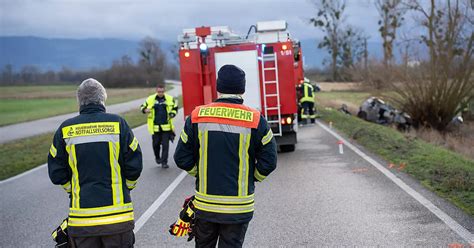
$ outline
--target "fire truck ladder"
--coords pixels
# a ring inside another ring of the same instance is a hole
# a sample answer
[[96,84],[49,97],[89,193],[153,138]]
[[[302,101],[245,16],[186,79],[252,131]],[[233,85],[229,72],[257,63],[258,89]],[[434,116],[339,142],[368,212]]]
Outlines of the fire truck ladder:
[[[271,54],[263,54],[262,57],[261,64],[263,72],[262,71],[263,87],[263,94],[265,113],[265,117],[270,125],[270,127],[272,123],[276,123],[278,127],[278,131],[273,134],[277,136],[282,136],[281,112],[280,96],[279,91],[278,69],[277,58],[277,53]],[[269,120],[268,112],[272,110],[277,110],[277,119]],[[268,98],[276,97],[277,102],[277,106],[268,106]],[[275,75],[274,80],[267,80],[265,74],[266,71],[272,71]],[[266,85],[275,85],[276,93],[267,93]],[[274,67],[272,66],[265,66],[266,62],[273,62]]]

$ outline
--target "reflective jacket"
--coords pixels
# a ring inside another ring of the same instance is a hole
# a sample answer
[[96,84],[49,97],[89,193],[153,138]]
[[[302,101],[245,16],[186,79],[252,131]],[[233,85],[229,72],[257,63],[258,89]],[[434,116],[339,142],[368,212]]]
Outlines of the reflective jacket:
[[117,115],[105,113],[105,106],[92,104],[80,107],[80,115],[63,122],[55,133],[48,157],[48,170],[50,179],[54,184],[61,185],[70,195],[70,203],[68,229],[72,236],[109,235],[126,231],[133,229],[133,208],[130,196],[130,190],[134,188],[142,170],[142,153],[137,140],[125,120]]
[[156,93],[149,96],[146,100],[141,106],[141,110],[144,114],[145,109],[149,109],[150,111],[147,118],[148,130],[151,135],[157,132],[164,131],[174,131],[174,127],[172,117],[170,117],[170,113],[176,115],[178,108],[177,101],[175,101],[173,97],[167,94],[164,94],[167,114],[168,118],[168,123],[161,125],[154,125],[155,115],[155,109],[154,107],[157,95]]
[[196,185],[194,205],[198,210],[197,217],[218,223],[242,223],[250,221],[253,215],[254,207],[254,182],[263,180],[276,168],[277,158],[276,144],[273,134],[266,121],[257,110],[244,106],[241,99],[227,99],[219,99],[213,103],[197,107],[187,119],[175,152],[174,157],[177,166],[196,177]]
[[314,88],[310,83],[304,82],[301,86],[300,91],[301,89],[301,94],[302,98],[300,99],[300,103],[305,102],[310,102],[314,103],[315,102],[314,95]]

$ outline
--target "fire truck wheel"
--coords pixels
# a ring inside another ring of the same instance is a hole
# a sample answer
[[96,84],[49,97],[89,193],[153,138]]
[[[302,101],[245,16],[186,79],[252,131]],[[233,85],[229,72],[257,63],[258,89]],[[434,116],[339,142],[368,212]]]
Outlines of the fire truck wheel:
[[283,152],[293,152],[295,149],[295,145],[293,144],[291,145],[280,145],[280,151]]

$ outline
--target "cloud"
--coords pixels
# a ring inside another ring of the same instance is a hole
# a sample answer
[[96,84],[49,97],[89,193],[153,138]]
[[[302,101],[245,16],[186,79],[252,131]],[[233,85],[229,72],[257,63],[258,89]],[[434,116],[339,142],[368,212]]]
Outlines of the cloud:
[[[144,0],[32,0],[0,0],[0,6],[2,10],[0,22],[0,36],[22,36],[26,35],[46,37],[79,38],[117,38],[137,40],[149,35],[164,40],[174,41],[183,28],[190,28],[203,25],[218,26],[228,26],[238,33],[245,34],[250,26],[258,21],[283,19],[289,23],[290,31],[294,36],[300,39],[321,38],[322,33],[307,23],[308,19],[315,15],[316,10],[313,4],[307,0],[242,0],[238,1],[210,0],[193,1],[173,0],[148,1]],[[366,0],[350,0],[347,8],[348,22],[352,25],[361,27],[374,39],[378,39],[377,28],[377,14],[370,1]]]

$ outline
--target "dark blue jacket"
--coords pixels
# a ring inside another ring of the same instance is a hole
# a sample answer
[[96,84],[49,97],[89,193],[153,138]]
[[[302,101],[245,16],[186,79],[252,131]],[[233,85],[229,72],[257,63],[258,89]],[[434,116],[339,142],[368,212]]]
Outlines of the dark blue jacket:
[[69,231],[73,236],[106,235],[123,232],[133,229],[133,208],[130,196],[130,190],[134,188],[142,170],[142,153],[137,140],[125,120],[117,115],[105,113],[105,106],[94,104],[80,107],[80,115],[63,122],[55,133],[48,158],[48,168],[50,179],[54,184],[61,185],[70,194]]
[[[187,118],[185,125],[180,137],[174,157],[177,166],[196,177],[196,191],[194,204],[198,210],[196,216],[212,222],[223,223],[242,223],[250,221],[253,215],[254,207],[254,182],[263,180],[276,168],[277,160],[276,142],[270,129],[264,117],[258,112],[242,105],[243,99],[225,98],[216,100],[214,104],[201,106],[193,112],[193,116]],[[256,125],[252,128],[240,126],[239,121],[245,125],[251,121]]]

